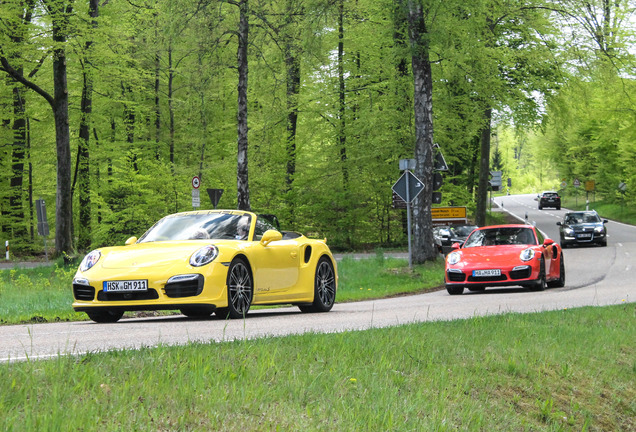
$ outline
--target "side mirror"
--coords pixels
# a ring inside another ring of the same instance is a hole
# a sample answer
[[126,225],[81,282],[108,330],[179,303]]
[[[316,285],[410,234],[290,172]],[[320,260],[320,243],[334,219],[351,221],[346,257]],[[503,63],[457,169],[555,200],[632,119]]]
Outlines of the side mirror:
[[554,244],[554,240],[547,238],[546,238],[543,243],[543,246],[546,247],[551,245]]
[[562,223],[560,222],[556,222],[556,225],[561,226],[562,226]]
[[604,224],[608,223],[608,221],[609,220],[605,219],[603,221]]
[[451,247],[452,247],[452,250],[456,250],[460,249],[461,246],[459,242],[454,242],[456,243],[453,243]]
[[134,236],[129,238],[128,238],[125,243],[126,246],[136,243],[137,239],[138,238]]
[[260,242],[263,246],[267,246],[270,242],[277,241],[282,239],[282,235],[283,234],[278,231],[274,230],[269,230],[264,233]]

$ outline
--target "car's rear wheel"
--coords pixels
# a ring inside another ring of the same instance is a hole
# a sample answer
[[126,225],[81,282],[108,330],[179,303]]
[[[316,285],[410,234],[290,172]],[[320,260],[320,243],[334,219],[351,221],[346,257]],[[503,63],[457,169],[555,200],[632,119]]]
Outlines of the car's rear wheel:
[[565,286],[565,269],[563,253],[561,253],[560,260],[559,269],[560,267],[559,273],[559,277],[560,278],[555,281],[549,283],[547,286],[560,288]]
[[182,314],[190,318],[206,318],[210,316],[215,308],[205,305],[203,306],[190,306],[181,308],[180,311]]
[[86,311],[89,318],[93,321],[97,323],[114,323],[120,320],[124,313],[123,311],[105,310],[97,310],[93,311]]
[[458,286],[448,285],[446,286],[447,292],[451,295],[459,295],[463,294],[464,288],[463,286]]
[[336,279],[333,265],[329,259],[323,256],[319,261],[316,269],[314,281],[314,301],[309,305],[299,305],[299,309],[303,312],[327,312],[331,310],[335,302],[336,290]]
[[241,258],[236,258],[230,265],[227,278],[228,300],[228,308],[220,308],[215,311],[217,315],[223,318],[229,318],[233,319],[245,317],[250,308],[253,297],[253,290],[254,286],[251,271],[246,261]]
[[544,291],[546,287],[546,279],[545,264],[543,258],[540,263],[540,266],[539,277],[534,286],[533,285],[533,290],[538,291]]

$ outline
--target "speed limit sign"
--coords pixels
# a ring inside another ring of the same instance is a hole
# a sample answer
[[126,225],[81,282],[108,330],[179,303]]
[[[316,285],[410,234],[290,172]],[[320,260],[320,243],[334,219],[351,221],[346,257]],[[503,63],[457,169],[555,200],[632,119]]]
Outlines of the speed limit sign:
[[198,189],[200,186],[200,178],[198,176],[194,176],[192,179],[192,186],[194,189]]

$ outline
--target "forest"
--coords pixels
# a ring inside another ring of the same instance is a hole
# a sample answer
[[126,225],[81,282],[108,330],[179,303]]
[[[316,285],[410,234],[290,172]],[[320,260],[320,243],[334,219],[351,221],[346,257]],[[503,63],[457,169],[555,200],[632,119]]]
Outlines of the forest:
[[[443,172],[442,205],[467,206],[478,221],[485,212],[490,170],[499,170],[511,180],[513,192],[535,192],[540,188],[556,188],[565,180],[595,181],[595,193],[636,205],[636,4],[635,0],[201,0],[0,0],[0,238],[21,254],[39,254],[44,247],[37,226],[35,201],[45,200],[54,254],[74,254],[139,236],[163,215],[193,209],[192,178],[200,177],[200,209],[214,208],[206,189],[223,189],[217,208],[249,210],[277,215],[283,228],[325,238],[336,251],[405,245],[405,210],[394,208],[391,188],[401,174],[399,159],[416,158],[416,174],[427,184],[413,206],[417,250],[432,249],[430,229],[432,146],[441,149],[449,169]],[[419,261],[430,258],[425,250]]]

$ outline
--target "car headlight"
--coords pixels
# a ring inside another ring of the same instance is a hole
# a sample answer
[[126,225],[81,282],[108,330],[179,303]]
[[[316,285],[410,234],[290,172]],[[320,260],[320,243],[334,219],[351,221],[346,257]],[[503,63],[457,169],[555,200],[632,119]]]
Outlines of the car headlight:
[[599,233],[599,234],[604,232],[604,228],[601,226],[597,227],[595,227],[595,233]]
[[529,261],[533,259],[535,255],[535,251],[533,249],[529,248],[524,250],[520,253],[520,259],[523,261]]
[[451,252],[448,256],[447,262],[449,265],[453,265],[458,263],[461,259],[461,254],[458,252]]
[[101,252],[97,250],[93,250],[84,257],[81,263],[79,268],[81,272],[85,272],[91,268],[97,263],[101,256]]
[[213,261],[218,255],[218,248],[214,245],[207,245],[194,252],[191,257],[190,256],[189,264],[195,267],[199,267],[207,264]]
[[564,231],[566,235],[571,236],[575,233],[574,232],[572,228],[565,228]]

